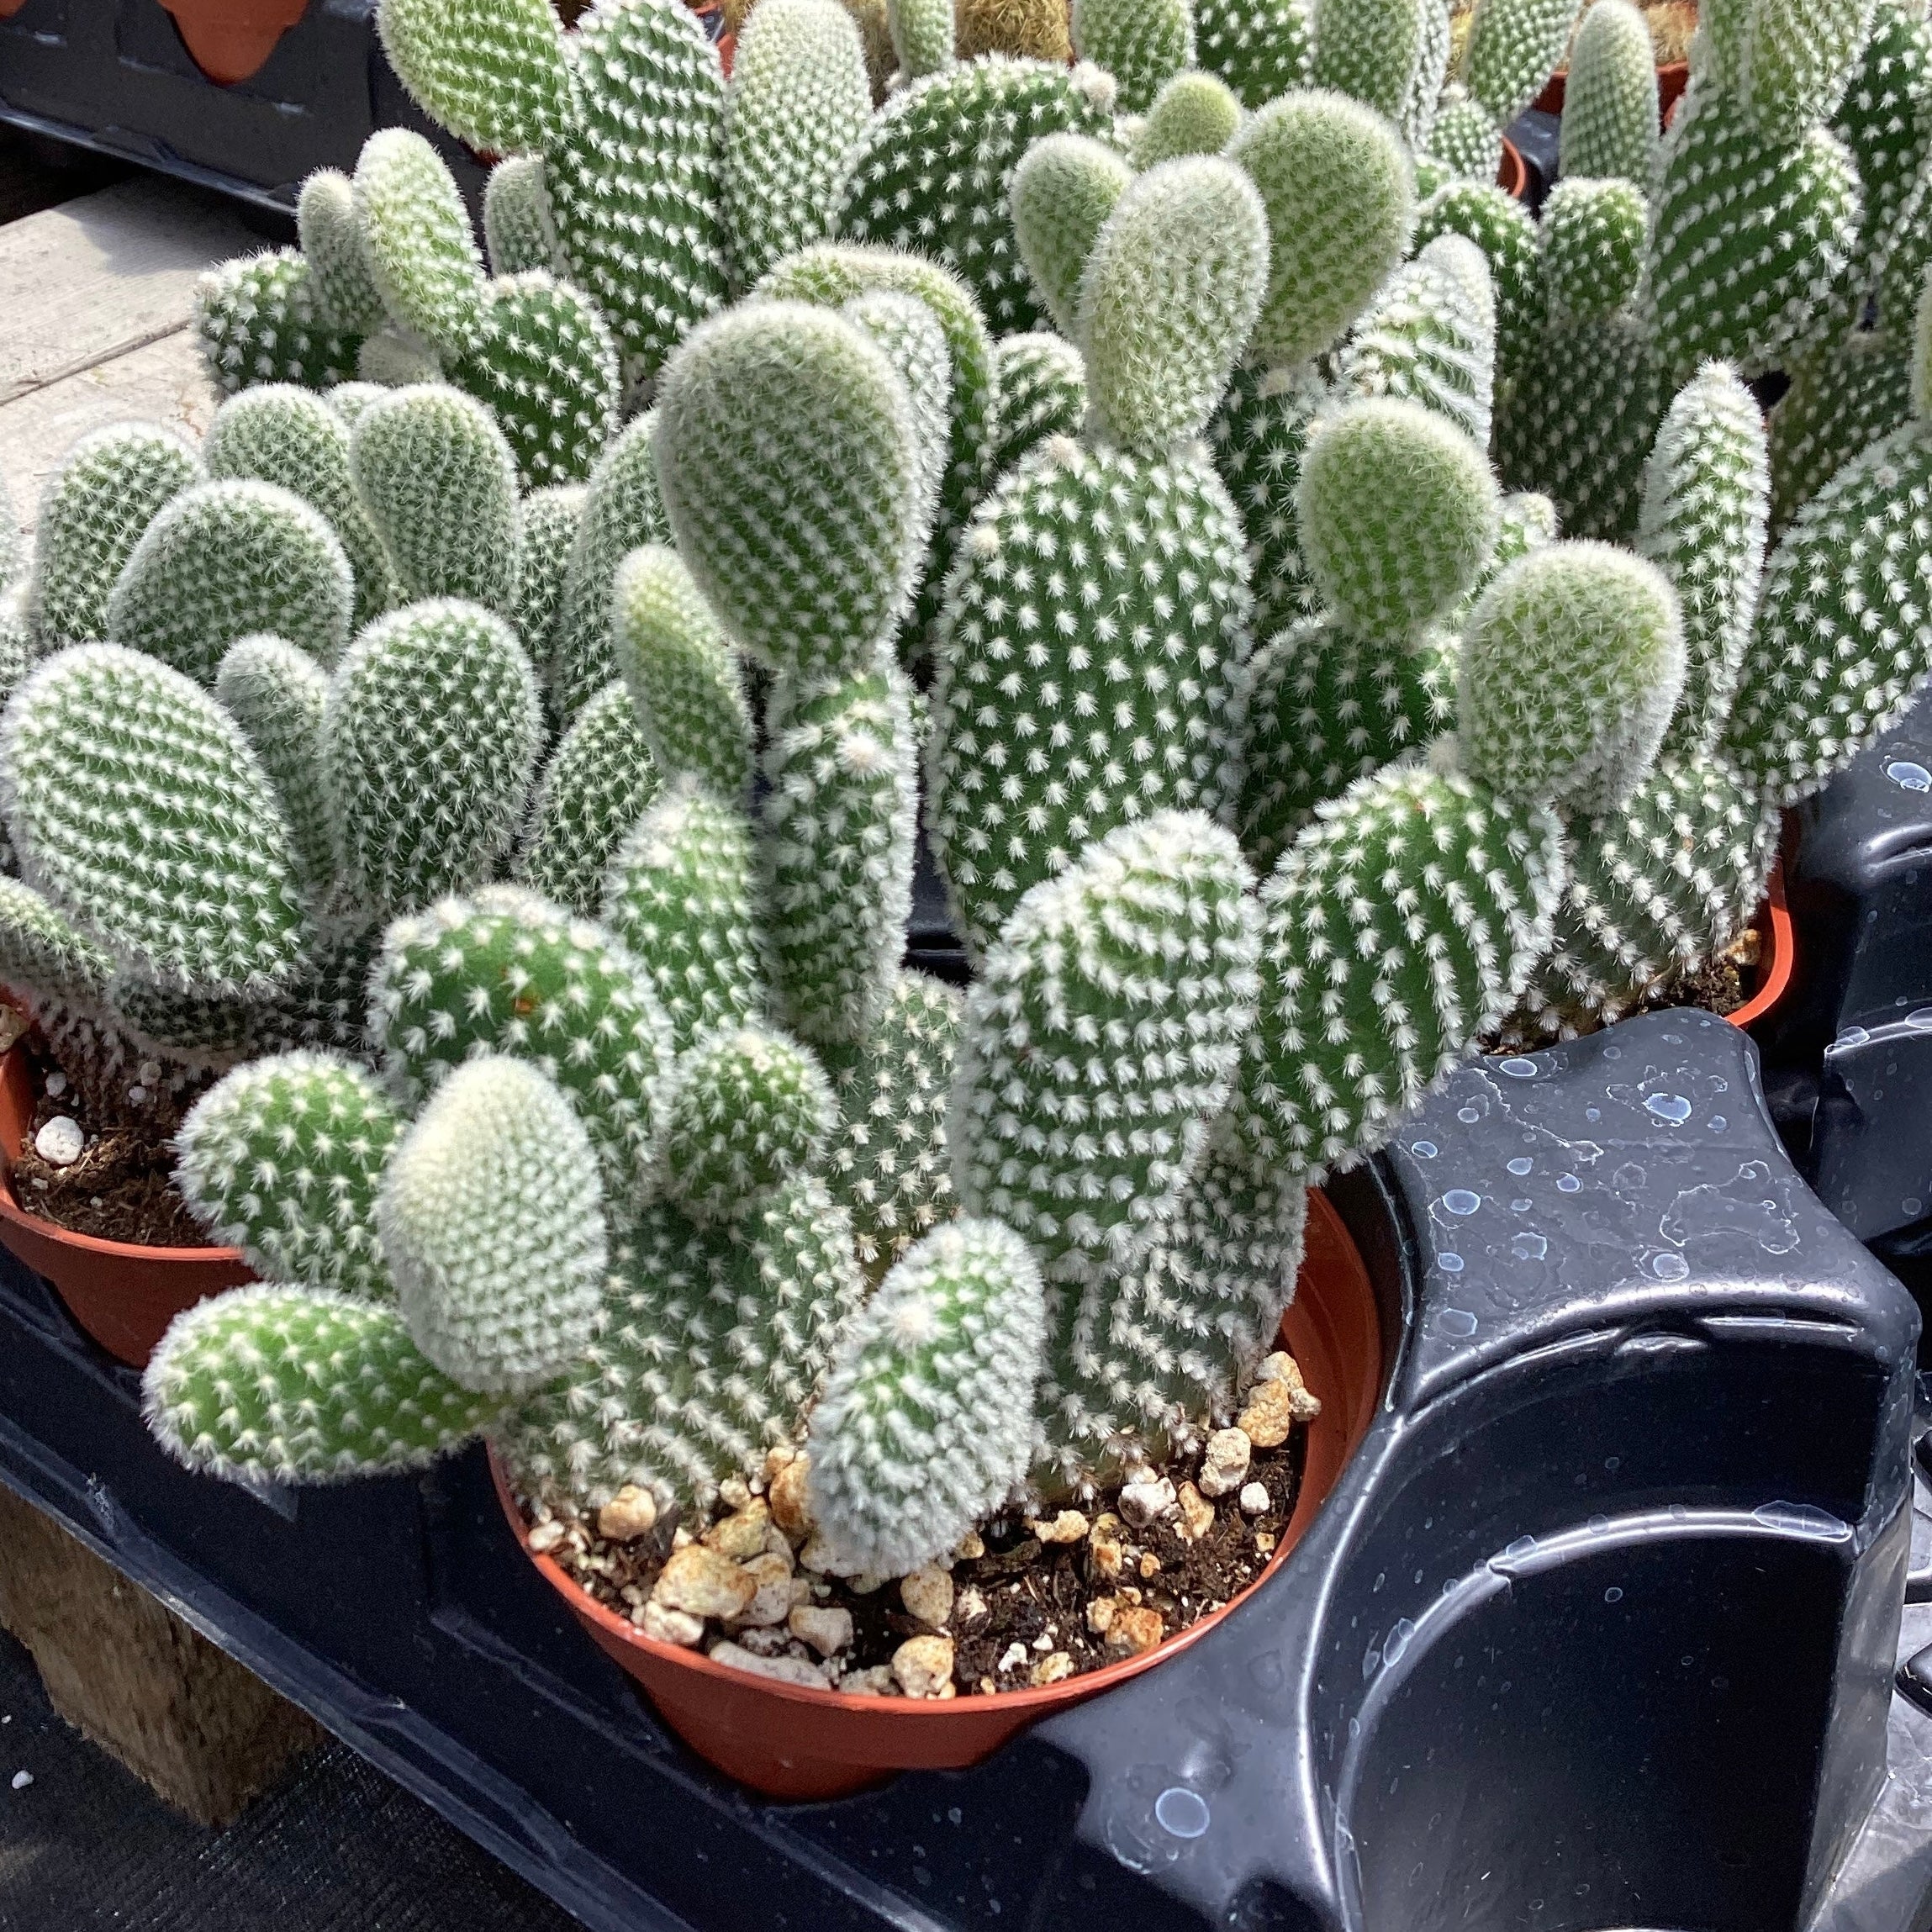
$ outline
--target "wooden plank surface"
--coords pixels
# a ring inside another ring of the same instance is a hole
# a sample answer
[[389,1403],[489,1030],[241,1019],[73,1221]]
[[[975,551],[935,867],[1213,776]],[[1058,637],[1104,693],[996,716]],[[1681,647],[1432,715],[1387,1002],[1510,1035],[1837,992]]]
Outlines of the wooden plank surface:
[[9,320],[0,345],[0,404],[136,349],[186,325],[192,289],[200,273],[214,261],[262,247],[234,211],[216,196],[145,175],[0,228],[0,310]]

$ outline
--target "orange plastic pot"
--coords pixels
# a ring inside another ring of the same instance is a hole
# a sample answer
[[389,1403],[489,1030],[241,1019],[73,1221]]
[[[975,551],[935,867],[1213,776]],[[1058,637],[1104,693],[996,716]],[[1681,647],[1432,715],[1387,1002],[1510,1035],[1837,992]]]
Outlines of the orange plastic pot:
[[[596,1642],[635,1680],[662,1719],[699,1754],[741,1782],[775,1798],[828,1799],[869,1787],[904,1769],[959,1769],[983,1760],[1029,1723],[1106,1691],[1196,1642],[1274,1571],[1306,1531],[1370,1423],[1384,1372],[1381,1334],[1373,1290],[1357,1249],[1323,1196],[1311,1196],[1307,1241],[1296,1300],[1281,1322],[1281,1337],[1324,1407],[1308,1430],[1302,1478],[1295,1510],[1266,1571],[1243,1596],[1148,1653],[1049,1687],[934,1702],[850,1695],[778,1682],[730,1669],[694,1651],[649,1639],[578,1587],[548,1556],[530,1558]],[[493,1458],[493,1471],[504,1512],[527,1552],[527,1533],[501,1468]]]
[[[1657,83],[1660,124],[1666,124],[1674,105],[1687,85],[1688,61],[1678,61],[1659,66],[1655,70]],[[1560,71],[1553,75],[1533,104],[1539,111],[1559,116],[1563,113],[1566,91],[1566,71]]]
[[1523,200],[1527,192],[1528,184],[1528,165],[1520,150],[1505,136],[1497,174],[1497,182],[1512,199]]
[[302,19],[309,0],[159,0],[174,20],[183,43],[202,71],[218,84],[229,85],[250,78],[263,66],[282,35]]
[[108,1353],[129,1365],[142,1369],[174,1316],[209,1296],[256,1279],[237,1250],[227,1248],[170,1248],[113,1242],[72,1233],[22,1210],[13,1191],[11,1170],[33,1116],[36,1098],[27,1057],[17,1044],[0,1061],[0,1243],[53,1285],[79,1325]]
[[1757,983],[1750,1000],[1726,1016],[1733,1025],[1745,1028],[1769,1014],[1789,988],[1796,964],[1795,932],[1787,904],[1781,865],[1774,868],[1768,881],[1766,903],[1758,923],[1766,937],[1759,963]]

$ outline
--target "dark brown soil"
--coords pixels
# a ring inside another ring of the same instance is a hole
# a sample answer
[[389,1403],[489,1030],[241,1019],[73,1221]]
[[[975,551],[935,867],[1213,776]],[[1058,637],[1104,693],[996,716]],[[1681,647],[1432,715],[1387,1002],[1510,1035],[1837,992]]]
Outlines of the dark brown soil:
[[[121,1125],[98,1133],[90,1128],[73,1087],[55,1097],[41,1092],[23,1146],[13,1152],[12,1183],[16,1200],[24,1211],[71,1232],[107,1240],[155,1247],[203,1248],[210,1244],[172,1184],[172,1153],[166,1144],[156,1145]],[[66,1167],[53,1166],[37,1152],[34,1141],[42,1125],[64,1113],[88,1132],[82,1157]]]
[[1723,1018],[1747,1003],[1753,993],[1762,942],[1756,928],[1746,929],[1725,953],[1663,977],[1648,988],[1633,1011],[1644,1012],[1675,1008],[1699,1008]]
[[[1093,1606],[1106,1598],[1113,1609],[1158,1612],[1164,1640],[1222,1607],[1260,1577],[1292,1512],[1305,1459],[1306,1427],[1297,1426],[1281,1447],[1254,1450],[1247,1481],[1261,1482],[1270,1496],[1269,1509],[1250,1518],[1231,1494],[1217,1500],[1213,1526],[1197,1540],[1184,1537],[1178,1512],[1138,1530],[1121,1522],[1103,1545],[1090,1536],[1073,1544],[1043,1544],[1017,1512],[995,1518],[981,1531],[983,1554],[951,1563],[955,1607],[942,1632],[955,1639],[953,1682],[960,1696],[1025,1688],[1050,1658],[1053,1681],[1118,1662],[1134,1650],[1094,1628]],[[577,1518],[571,1539],[548,1551],[589,1593],[621,1617],[644,1603],[673,1547],[678,1523],[670,1516],[634,1542],[615,1543],[599,1535],[592,1518]],[[860,1591],[843,1578],[812,1576],[814,1606],[848,1610],[855,1626],[853,1643],[841,1658],[847,1676],[888,1665],[901,1643],[936,1630],[905,1612],[896,1581]],[[1090,1525],[1118,1514],[1118,1479],[1079,1505]],[[1159,1469],[1178,1489],[1199,1474],[1199,1449]],[[775,1644],[785,1635],[782,1628],[751,1635]],[[534,1524],[540,1514],[525,1502],[525,1518]],[[701,1648],[708,1648],[721,1627],[713,1624]],[[788,1652],[809,1658],[803,1644],[793,1644]]]

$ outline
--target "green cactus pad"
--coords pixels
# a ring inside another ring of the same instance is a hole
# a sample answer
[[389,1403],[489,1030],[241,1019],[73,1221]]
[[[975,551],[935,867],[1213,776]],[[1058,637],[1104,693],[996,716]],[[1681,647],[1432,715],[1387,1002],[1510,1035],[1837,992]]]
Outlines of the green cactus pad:
[[1309,436],[1301,466],[1298,512],[1301,545],[1312,578],[1345,627],[1369,638],[1398,641],[1412,636],[1447,611],[1469,589],[1495,540],[1498,517],[1496,485],[1481,452],[1468,436],[1417,402],[1374,400],[1351,404],[1317,423]]
[[913,1241],[954,1212],[946,1131],[948,1102],[963,1016],[963,1000],[956,991],[922,972],[897,973],[886,1011],[861,1045],[818,1049],[837,1101],[838,1122],[824,1161],[826,1184],[851,1214],[860,1259],[871,1270],[900,1260]]
[[425,384],[400,389],[362,412],[351,432],[351,462],[364,506],[385,542],[401,594],[407,599],[457,598],[483,605],[505,618],[515,614],[520,576],[520,539],[516,470],[511,450],[490,411],[474,398],[444,385]]
[[437,120],[471,147],[498,151],[547,149],[574,121],[568,66],[548,0],[382,0],[377,18],[384,52],[409,92]]
[[239,1289],[199,1303],[175,1320],[144,1373],[143,1407],[149,1428],[166,1450],[191,1470],[233,1481],[322,1482],[425,1467],[473,1438],[501,1410],[502,1398],[467,1391],[446,1376],[420,1353],[394,1307],[315,1290],[263,1286]]
[[846,157],[872,119],[872,102],[862,40],[856,23],[838,0],[762,0],[740,33],[726,100],[721,178],[728,261],[734,288],[748,288],[781,258],[825,238],[845,177]]
[[1159,812],[1093,842],[1064,873],[1032,889],[1005,925],[969,995],[949,1116],[954,1184],[965,1214],[998,1216],[1033,1245],[1050,1279],[1083,1280],[1105,1264],[1124,1264],[1169,1211],[1201,1152],[1206,1124],[1228,1101],[1242,1042],[1252,1025],[1258,929],[1249,872],[1231,835],[1199,813]]
[[1313,44],[1312,76],[1315,87],[1349,96],[1392,120],[1407,103],[1423,50],[1424,0],[1316,0],[1312,10]]
[[41,663],[14,695],[0,727],[0,799],[24,878],[48,895],[87,936],[114,953],[123,973],[163,989],[204,995],[267,995],[292,977],[306,938],[296,853],[272,784],[235,720],[199,685],[150,657],[115,645],[77,646]]
[[492,886],[390,926],[370,979],[370,1035],[393,1085],[412,1105],[440,1085],[457,1066],[484,1053],[526,1059],[564,1092],[584,1124],[614,1201],[638,1187],[650,1153],[655,1085],[668,1069],[672,1053],[669,1026],[641,963],[609,932],[518,886]]
[[1643,271],[1649,206],[1642,191],[1623,179],[1566,179],[1558,182],[1546,200],[1541,218],[1541,239],[1550,315],[1560,320],[1591,321],[1606,319],[1628,306],[1636,295]]
[[57,1000],[86,1006],[98,1006],[106,996],[114,963],[112,956],[84,936],[50,901],[18,879],[0,874],[0,981],[18,993],[39,1000]]
[[629,948],[655,988],[679,1051],[709,1030],[761,1019],[765,1012],[768,953],[757,919],[752,833],[742,805],[720,799],[693,776],[673,779],[617,851],[606,885],[604,917]]
[[1038,328],[1044,322],[1016,247],[1007,199],[1013,170],[1037,140],[1056,132],[1107,136],[1111,88],[1091,68],[1069,71],[1043,61],[992,55],[922,77],[889,99],[854,148],[835,231],[847,240],[920,253],[957,273],[979,304],[994,335]]
[[451,356],[470,354],[481,348],[485,334],[483,262],[461,193],[446,164],[424,136],[405,129],[385,128],[371,135],[362,149],[354,178],[355,219],[362,238],[363,255],[393,320]]
[[1309,84],[1312,48],[1307,8],[1301,0],[1263,0],[1254,5],[1244,0],[1196,0],[1193,8],[1197,60],[1201,66],[1220,76],[1247,109],[1255,112],[1280,95]]
[[319,389],[355,377],[361,338],[325,323],[310,267],[298,251],[286,249],[233,259],[203,275],[193,291],[191,319],[209,380],[219,390],[230,394],[257,382],[290,382]]
[[493,275],[508,277],[535,270],[567,272],[549,198],[545,168],[540,155],[511,155],[492,168],[485,182],[483,216],[486,255]]
[[285,816],[305,886],[313,893],[322,892],[334,875],[335,863],[332,816],[324,768],[323,729],[329,679],[309,654],[277,637],[256,636],[240,638],[223,656],[214,685],[217,699],[240,726],[272,784]]
[[395,590],[383,542],[361,507],[351,466],[349,425],[336,410],[312,392],[290,384],[261,384],[240,393],[218,410],[203,445],[203,455],[212,478],[255,478],[291,492],[312,505],[328,522],[340,541],[356,580],[351,627],[359,628],[389,606]]
[[1248,120],[1229,145],[1228,155],[1253,177],[1266,209],[1270,235],[1268,288],[1251,346],[1251,354],[1270,364],[1297,364],[1324,351],[1363,310],[1406,248],[1414,208],[1410,164],[1395,129],[1379,114],[1338,92],[1306,91],[1270,103]]
[[1259,312],[1268,264],[1267,216],[1259,194],[1241,167],[1211,156],[1168,161],[1138,177],[1125,191],[1097,237],[1080,282],[1079,338],[1085,351],[1091,404],[1122,445],[1151,456],[1203,434]]
[[1045,135],[1030,148],[1013,172],[1009,198],[1016,242],[1037,294],[1063,336],[1076,337],[1080,278],[1101,228],[1135,173],[1112,144],[1089,135],[1062,133]]
[[158,511],[181,493],[205,479],[200,455],[175,432],[154,424],[124,423],[108,425],[81,438],[71,449],[47,487],[41,505],[29,609],[40,653],[108,637],[108,602],[127,562]]
[[366,335],[383,327],[385,319],[383,296],[372,274],[354,203],[352,182],[338,170],[323,168],[305,178],[298,198],[297,221],[302,256],[309,268],[309,283],[318,316],[327,327],[346,335]]
[[694,333],[665,370],[656,418],[658,472],[667,516],[688,567],[727,631],[757,659],[795,674],[846,673],[866,665],[905,610],[926,534],[917,520],[917,441],[906,393],[881,351],[851,323],[802,304],[763,301],[726,313]]
[[335,845],[346,880],[360,903],[385,915],[410,910],[488,879],[522,821],[541,740],[541,705],[533,673],[515,636],[500,620],[477,605],[451,600],[415,604],[377,621],[356,640],[332,677],[324,722],[326,770],[335,808]]
[[1072,0],[1071,33],[1076,55],[1113,76],[1119,87],[1118,108],[1126,113],[1147,113],[1169,78],[1195,64],[1195,40],[1191,9],[1185,0]]
[[1311,422],[1333,399],[1327,384],[1313,367],[1264,369],[1251,362],[1235,371],[1225,401],[1211,429],[1216,463],[1238,512],[1254,564],[1254,635],[1261,640],[1312,611],[1317,599],[1301,548],[1296,500],[1303,451]]
[[1239,1118],[1243,1140],[1256,1176],[1317,1178],[1322,1169],[1360,1160],[1380,1146],[1404,1114],[1515,1005],[1546,948],[1565,874],[1560,824],[1550,811],[1508,805],[1466,778],[1400,764],[1357,783],[1299,835],[1264,885],[1263,979],[1257,1039],[1243,1063]]
[[1653,761],[1683,685],[1685,646],[1678,603],[1669,581],[1655,566],[1613,546],[1566,541],[1536,550],[1497,576],[1471,615],[1463,640],[1458,730],[1466,770],[1500,794],[1592,815],[1613,810],[1636,789]]
[[393,1151],[376,1204],[377,1224],[404,1322],[427,1358],[465,1387],[517,1394],[535,1391],[573,1366],[595,1333],[608,1257],[601,1188],[589,1139],[567,1097],[536,1068],[517,1058],[484,1055],[451,1071]]
[[[1133,819],[1171,806],[1217,813],[1230,805],[1239,779],[1236,696],[1248,649],[1247,558],[1235,510],[1214,471],[1194,457],[1148,462],[1124,451],[1053,442],[1006,479],[978,512],[950,583],[932,694],[935,747],[928,777],[928,831],[970,955],[982,956],[1028,887],[1063,870],[1086,844]],[[1173,534],[1097,552],[1086,537],[1103,515],[1125,531]],[[1030,600],[1013,598],[1015,572],[1028,573]],[[1077,552],[1080,572],[1062,574]]]
[[1004,337],[996,346],[996,379],[999,400],[999,435],[988,471],[995,480],[1004,475],[1049,435],[1075,435],[1084,425],[1089,409],[1085,362],[1071,344],[1049,332]]
[[588,494],[585,485],[554,485],[534,492],[523,499],[520,573],[514,626],[541,682],[547,683],[573,558],[584,518]]
[[1151,106],[1133,150],[1134,166],[1143,170],[1175,158],[1219,154],[1236,131],[1241,119],[1242,106],[1232,90],[1215,76],[1192,69],[1176,73],[1165,82]]
[[1584,15],[1570,49],[1560,132],[1560,174],[1565,178],[1621,178],[1643,189],[1650,185],[1660,123],[1655,50],[1644,14],[1629,0],[1594,0]]
[[1790,372],[1790,386],[1767,417],[1771,483],[1771,524],[1773,535],[1782,535],[1803,505],[1866,446],[1903,426],[1911,416],[1911,358],[1906,345],[1882,332],[1861,331],[1796,362]]
[[578,716],[555,747],[538,781],[516,869],[518,878],[556,903],[583,916],[593,916],[600,907],[608,868],[618,847],[661,789],[661,774],[625,685],[615,679]]
[[1576,18],[1576,0],[1477,0],[1461,62],[1461,74],[1471,98],[1487,111],[1499,128],[1508,126],[1531,104],[1565,55]]
[[177,1134],[176,1185],[212,1240],[239,1248],[250,1265],[269,1280],[380,1299],[393,1292],[376,1236],[374,1204],[382,1172],[404,1125],[388,1097],[361,1068],[339,1055],[293,1052],[236,1067],[198,1101]]
[[945,1564],[959,1541],[1025,1475],[1033,1438],[1033,1390],[1042,1364],[1046,1300],[1037,1264],[1022,1239],[997,1220],[962,1221],[928,1236],[897,1264],[841,1339],[823,1396],[813,1412],[808,1443],[811,1508],[836,1569],[900,1576],[926,1563]]

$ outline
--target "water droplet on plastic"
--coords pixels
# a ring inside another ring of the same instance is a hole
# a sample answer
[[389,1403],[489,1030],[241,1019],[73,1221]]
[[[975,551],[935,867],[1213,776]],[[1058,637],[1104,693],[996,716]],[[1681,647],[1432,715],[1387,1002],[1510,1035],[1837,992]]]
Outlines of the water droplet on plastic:
[[1458,1110],[1457,1119],[1465,1124],[1475,1124],[1481,1117],[1480,1109],[1470,1105]]
[[1451,1274],[1459,1274],[1464,1270],[1465,1264],[1460,1254],[1446,1251],[1437,1257],[1438,1266],[1444,1271]]
[[1565,1174],[1560,1177],[1556,1184],[1559,1190],[1566,1193],[1573,1193],[1581,1190],[1581,1182],[1575,1174]]
[[1472,1313],[1455,1307],[1444,1307],[1438,1317],[1438,1324],[1444,1333],[1455,1336],[1465,1338],[1475,1333],[1478,1325],[1477,1317]]
[[1619,1586],[1611,1586],[1605,1590],[1603,1601],[1607,1604],[1614,1604],[1621,1601],[1624,1593]]
[[1591,1122],[1595,1122],[1600,1121],[1602,1117],[1601,1109],[1594,1106],[1591,1106],[1586,1110],[1586,1118]]
[[1906,1016],[1906,1024],[1917,1031],[1932,1031],[1932,1005],[1914,1009]]
[[1646,1110],[1654,1115],[1673,1124],[1681,1124],[1688,1118],[1692,1110],[1692,1104],[1689,1099],[1680,1095],[1654,1095],[1646,1098],[1644,1103]]
[[1542,1259],[1546,1256],[1549,1244],[1546,1238],[1539,1234],[1524,1232],[1517,1233],[1512,1238],[1512,1249],[1518,1258],[1526,1259]]
[[1365,1681],[1370,1679],[1380,1665],[1381,1655],[1379,1648],[1372,1646],[1365,1651],[1363,1661],[1362,1674]]
[[1860,1026],[1853,1025],[1842,1029],[1832,1043],[1834,1048],[1854,1048],[1866,1043],[1870,1038],[1869,1031]]
[[1607,1532],[1610,1526],[1608,1517],[1600,1514],[1593,1514],[1587,1520],[1586,1528],[1592,1533],[1602,1533]]
[[1532,1079],[1536,1078],[1539,1070],[1533,1059],[1519,1057],[1503,1059],[1497,1063],[1496,1070],[1503,1075],[1519,1079]]
[[1528,1211],[1533,1204],[1529,1197],[1516,1197],[1510,1201],[1510,1208],[1512,1212],[1520,1213]]
[[1728,1121],[1726,1116],[1720,1115],[1713,1115],[1708,1124],[1711,1131],[1721,1132],[1728,1128]]
[[1615,1046],[1606,1046],[1602,1050],[1602,1058],[1608,1060],[1617,1060],[1622,1058],[1622,1049]]
[[1442,1200],[1442,1206],[1448,1213],[1458,1217],[1465,1217],[1475,1213],[1481,1206],[1481,1196],[1467,1189],[1454,1189],[1446,1192]]
[[1613,1455],[1606,1459],[1604,1465],[1607,1470],[1613,1472],[1619,1467],[1621,1460],[1620,1456]]
[[1887,777],[1903,788],[1911,791],[1923,792],[1932,791],[1932,773],[1924,765],[1908,760],[1897,760],[1888,763],[1885,768]]
[[1850,1525],[1819,1507],[1776,1501],[1754,1508],[1753,1518],[1765,1527],[1789,1533],[1832,1542],[1848,1541],[1853,1534]]
[[1679,1281],[1687,1278],[1690,1271],[1688,1264],[1682,1256],[1673,1254],[1662,1254],[1652,1258],[1651,1271],[1657,1279],[1667,1281]]
[[1924,1211],[1924,1201],[1919,1196],[1907,1196],[1901,1201],[1902,1211],[1915,1218]]
[[1412,1144],[1411,1151],[1414,1157],[1423,1159],[1432,1159],[1437,1157],[1438,1150],[1435,1143],[1423,1139]]
[[1207,1830],[1211,1816],[1210,1808],[1201,1795],[1183,1787],[1172,1787],[1162,1792],[1154,1802],[1154,1815],[1157,1822],[1171,1835],[1184,1840],[1198,1839]]
[[1394,1624],[1383,1647],[1385,1665],[1393,1665],[1400,1660],[1416,1633],[1416,1626],[1410,1619],[1401,1618]]
[[1505,1558],[1520,1559],[1534,1552],[1538,1547],[1536,1537],[1526,1535],[1517,1539],[1506,1546],[1502,1553]]
[[1508,1161],[1507,1164],[1508,1172],[1514,1175],[1521,1176],[1528,1175],[1533,1171],[1534,1164],[1533,1159],[1527,1157],[1516,1157]]

